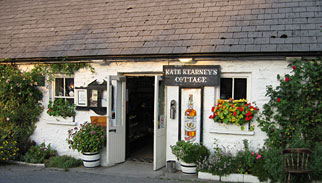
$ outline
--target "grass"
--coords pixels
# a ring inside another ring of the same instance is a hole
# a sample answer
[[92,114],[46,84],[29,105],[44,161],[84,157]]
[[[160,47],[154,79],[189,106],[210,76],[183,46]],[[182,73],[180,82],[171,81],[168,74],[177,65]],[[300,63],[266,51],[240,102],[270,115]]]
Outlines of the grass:
[[68,170],[68,168],[77,167],[81,166],[82,164],[82,160],[73,158],[68,156],[55,156],[46,161],[45,164],[46,167],[51,167],[62,168],[66,170]]

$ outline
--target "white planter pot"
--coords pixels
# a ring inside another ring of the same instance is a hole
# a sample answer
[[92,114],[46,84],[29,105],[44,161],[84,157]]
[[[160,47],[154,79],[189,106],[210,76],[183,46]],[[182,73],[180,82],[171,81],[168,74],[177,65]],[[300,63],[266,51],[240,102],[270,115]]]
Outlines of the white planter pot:
[[198,175],[198,179],[211,180],[220,181],[220,176],[216,175],[212,175],[211,173],[204,172],[200,172],[199,170]]
[[86,167],[91,168],[96,167],[100,165],[100,153],[98,152],[92,153],[88,152],[84,152],[82,155],[83,165]]
[[182,161],[180,161],[181,169],[184,174],[196,174],[196,164],[192,163],[186,163]]

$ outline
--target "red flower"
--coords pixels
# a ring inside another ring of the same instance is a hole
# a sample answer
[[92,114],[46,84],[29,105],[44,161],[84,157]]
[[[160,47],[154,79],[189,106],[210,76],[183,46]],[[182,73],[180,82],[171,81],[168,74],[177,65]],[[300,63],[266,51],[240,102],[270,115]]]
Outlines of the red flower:
[[52,111],[50,110],[52,109],[48,109],[48,112]]
[[214,112],[215,106],[214,108],[213,106],[211,111]]
[[287,76],[285,79],[286,82],[289,82],[290,80],[289,76],[288,78]]
[[240,111],[241,112],[245,109],[242,107],[239,109]]
[[254,108],[255,111],[259,110],[257,109],[259,108]]
[[209,119],[213,119],[214,117],[215,116],[211,115],[210,114]]
[[238,114],[235,112],[234,111],[233,116],[236,116]]
[[252,115],[251,111],[248,111],[246,115],[247,116],[251,116]]
[[274,128],[271,128],[271,132],[274,132]]
[[277,98],[277,102],[280,102],[280,98]]
[[294,65],[292,67],[294,71],[296,68],[296,66]]
[[250,120],[249,117],[246,117],[245,120],[248,121]]

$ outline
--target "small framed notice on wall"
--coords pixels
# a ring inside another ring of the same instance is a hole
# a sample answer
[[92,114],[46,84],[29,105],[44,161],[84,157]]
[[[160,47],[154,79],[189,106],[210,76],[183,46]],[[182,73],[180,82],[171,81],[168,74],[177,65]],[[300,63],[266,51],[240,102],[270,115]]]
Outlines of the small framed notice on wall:
[[86,106],[88,106],[87,99],[87,89],[76,89],[76,106],[88,107]]

